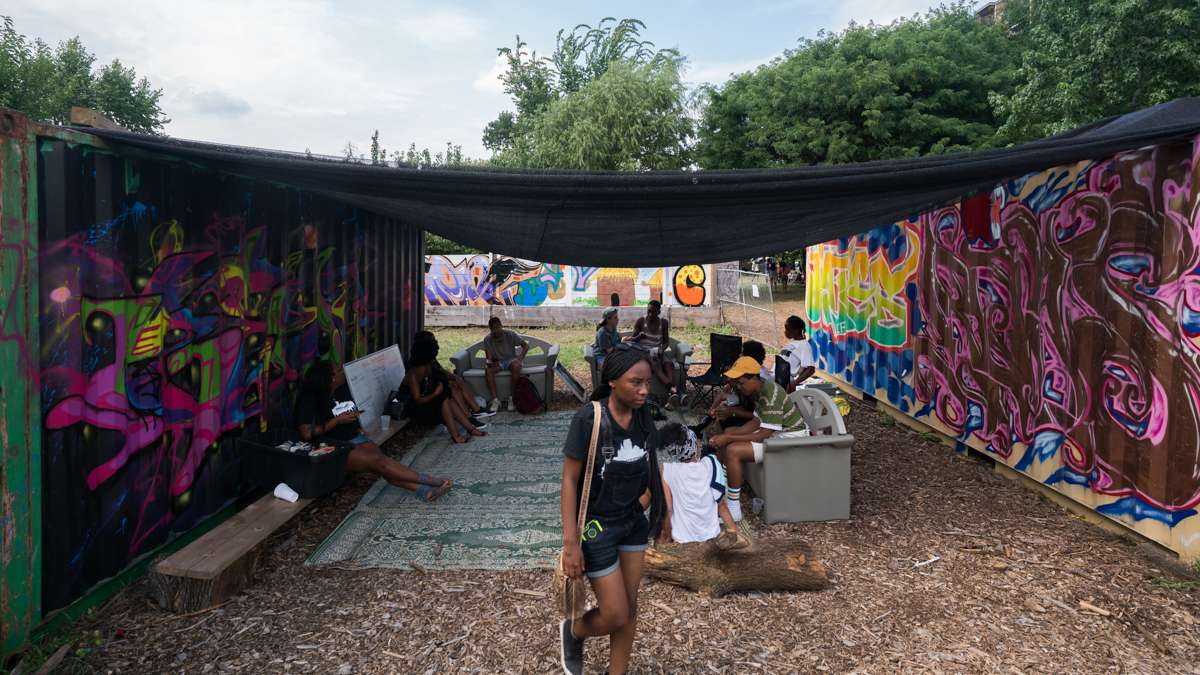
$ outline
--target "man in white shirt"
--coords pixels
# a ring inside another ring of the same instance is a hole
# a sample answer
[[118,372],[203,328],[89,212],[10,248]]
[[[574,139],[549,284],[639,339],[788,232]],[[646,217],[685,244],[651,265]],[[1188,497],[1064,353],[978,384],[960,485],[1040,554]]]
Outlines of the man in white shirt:
[[[789,367],[789,374],[785,389],[789,393],[793,392],[799,384],[811,377],[815,372],[815,363],[813,346],[807,338],[805,322],[798,316],[793,315],[788,317],[785,323],[785,335],[789,341],[776,358],[785,360]],[[776,376],[777,383],[783,385]]]

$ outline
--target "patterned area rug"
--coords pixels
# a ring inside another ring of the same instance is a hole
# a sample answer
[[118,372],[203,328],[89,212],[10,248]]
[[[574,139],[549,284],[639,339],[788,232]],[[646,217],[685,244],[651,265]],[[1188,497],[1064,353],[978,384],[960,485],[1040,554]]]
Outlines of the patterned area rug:
[[454,478],[455,488],[431,505],[416,498],[414,494],[379,480],[341,524],[306,561],[311,565],[345,561],[362,567],[411,568],[413,563],[428,570],[479,569],[498,570],[552,568],[561,545],[559,498],[562,464],[562,446],[573,412],[557,412],[536,416],[521,416],[511,412],[498,414],[488,430],[489,435],[463,445],[454,445],[443,431],[429,433],[410,453],[407,463],[419,472]]

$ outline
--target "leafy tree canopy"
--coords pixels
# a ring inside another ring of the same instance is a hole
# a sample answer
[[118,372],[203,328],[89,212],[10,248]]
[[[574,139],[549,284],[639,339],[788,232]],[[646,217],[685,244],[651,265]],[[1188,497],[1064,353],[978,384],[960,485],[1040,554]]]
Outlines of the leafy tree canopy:
[[1001,131],[1004,141],[1019,142],[1051,135],[1111,116],[1118,115],[1186,96],[1200,96],[1200,4],[1194,0],[1011,0],[1006,4],[1003,19],[1024,50],[1018,74],[1019,85],[1011,93],[997,92],[994,101],[1004,124]]
[[687,95],[679,74],[686,60],[675,49],[656,49],[653,43],[640,39],[645,23],[635,19],[618,20],[608,17],[594,27],[584,24],[557,33],[555,50],[550,57],[538,57],[518,35],[515,47],[498,49],[508,62],[508,69],[501,77],[506,92],[512,97],[516,111],[504,111],[484,129],[483,144],[495,153],[494,162],[499,166],[574,169],[678,169],[690,164],[688,145],[693,126],[687,111]]
[[143,133],[160,133],[169,119],[165,117],[160,105],[162,90],[153,88],[146,78],[138,78],[136,71],[115,60],[97,69],[94,58],[77,37],[60,43],[54,49],[39,39],[30,40],[16,31],[11,17],[1,16],[0,21],[0,106],[14,108],[33,118],[61,124],[69,123],[71,106],[81,106],[97,110],[125,128]]
[[1019,47],[1002,26],[980,22],[965,1],[931,10],[926,16],[899,20],[889,25],[852,25],[844,31],[801,40],[800,45],[769,64],[703,91],[704,107],[697,150],[698,163],[705,168],[779,167],[914,157],[927,154],[992,146],[1000,123],[988,97],[1012,93],[1020,60]]

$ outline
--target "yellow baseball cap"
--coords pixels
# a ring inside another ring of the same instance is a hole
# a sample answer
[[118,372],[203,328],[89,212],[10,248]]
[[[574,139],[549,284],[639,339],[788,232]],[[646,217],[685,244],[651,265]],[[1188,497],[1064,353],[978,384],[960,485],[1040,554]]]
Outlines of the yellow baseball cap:
[[733,365],[729,370],[724,373],[725,378],[736,379],[748,375],[760,375],[761,365],[754,358],[747,356],[741,356]]

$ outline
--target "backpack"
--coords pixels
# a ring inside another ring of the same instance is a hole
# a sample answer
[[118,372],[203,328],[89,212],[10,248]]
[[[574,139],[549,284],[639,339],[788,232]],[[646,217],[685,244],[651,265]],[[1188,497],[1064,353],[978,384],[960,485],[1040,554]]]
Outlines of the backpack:
[[775,383],[787,391],[792,380],[792,376],[790,362],[788,358],[791,354],[791,349],[783,349],[776,357],[774,361],[774,379]]
[[522,414],[535,414],[544,410],[544,404],[540,395],[531,380],[527,377],[522,376],[518,379],[513,388],[513,394],[512,399],[518,412]]

